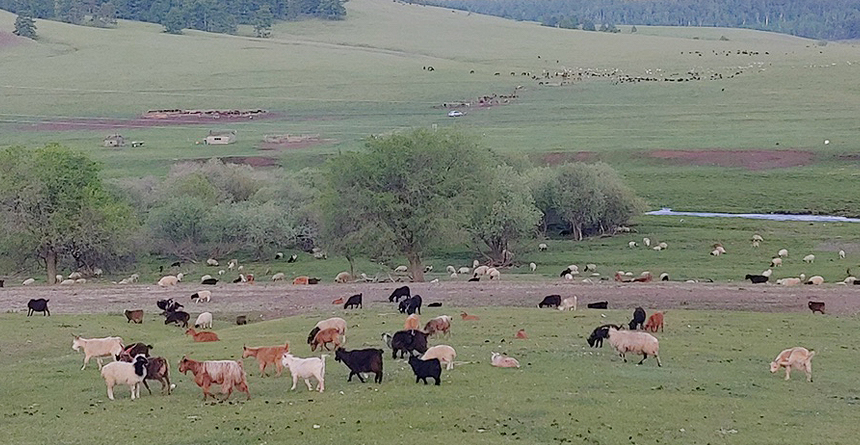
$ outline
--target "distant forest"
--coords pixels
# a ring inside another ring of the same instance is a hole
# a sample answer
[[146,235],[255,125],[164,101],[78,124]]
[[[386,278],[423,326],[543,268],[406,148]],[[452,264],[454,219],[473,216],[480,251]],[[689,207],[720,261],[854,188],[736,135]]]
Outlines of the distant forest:
[[444,7],[519,20],[536,21],[548,26],[571,28],[614,30],[616,24],[747,28],[783,33],[810,38],[831,40],[854,39],[860,38],[860,1],[856,0],[420,0],[413,3]]
[[296,20],[309,17],[337,20],[345,17],[346,11],[342,4],[344,0],[0,0],[0,8],[14,13],[25,14],[35,18],[50,19],[76,24],[106,26],[115,23],[117,19],[123,19],[162,24],[170,32],[187,28],[211,32],[234,33],[239,23],[259,26],[261,22],[270,26],[272,20]]

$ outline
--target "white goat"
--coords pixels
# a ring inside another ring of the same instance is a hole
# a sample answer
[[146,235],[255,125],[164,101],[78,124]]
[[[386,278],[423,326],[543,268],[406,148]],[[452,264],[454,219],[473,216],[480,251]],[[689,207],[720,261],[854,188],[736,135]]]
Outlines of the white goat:
[[577,305],[577,296],[573,296],[562,300],[561,305],[557,308],[561,311],[570,310],[576,311]]
[[506,356],[496,352],[492,352],[491,359],[491,365],[496,367],[511,368],[519,368],[520,366],[519,362],[514,358]]
[[82,348],[85,355],[81,370],[84,370],[89,361],[92,357],[96,358],[100,370],[103,366],[102,357],[110,357],[114,358],[122,352],[123,348],[123,342],[121,337],[116,337],[94,338],[89,339],[78,336],[74,336],[72,347],[73,350],[80,351]]
[[626,353],[642,354],[643,358],[638,364],[642,364],[649,354],[653,356],[657,359],[658,366],[662,366],[659,356],[659,342],[654,336],[645,332],[637,331],[620,331],[610,326],[609,333],[609,339],[610,343],[619,354],[622,359],[626,362]]
[[311,376],[318,380],[318,390],[321,394],[324,390],[325,359],[326,355],[320,357],[302,358],[298,358],[286,351],[282,357],[282,364],[290,370],[293,382],[291,390],[295,390],[299,377],[305,381],[309,391],[313,391],[310,381]]
[[106,383],[108,398],[115,401],[113,390],[114,386],[120,384],[124,384],[130,387],[132,400],[140,397],[140,384],[145,380],[147,369],[146,370],[147,360],[144,355],[140,354],[135,356],[133,363],[118,361],[110,363],[101,368],[101,374]]
[[451,370],[454,366],[454,361],[456,357],[456,352],[453,347],[446,345],[437,345],[429,348],[420,358],[422,360],[438,359],[442,363],[446,363],[446,370]]
[[846,254],[844,250],[840,250],[838,253],[838,255],[840,259],[844,259],[846,255]]
[[202,312],[197,318],[194,325],[197,328],[207,328],[212,329],[213,325],[213,315],[209,312]]
[[786,249],[782,249],[778,251],[778,256],[781,257],[787,257],[788,255],[788,250]]
[[815,255],[811,254],[809,254],[803,258],[803,261],[809,264],[813,263],[815,259]]

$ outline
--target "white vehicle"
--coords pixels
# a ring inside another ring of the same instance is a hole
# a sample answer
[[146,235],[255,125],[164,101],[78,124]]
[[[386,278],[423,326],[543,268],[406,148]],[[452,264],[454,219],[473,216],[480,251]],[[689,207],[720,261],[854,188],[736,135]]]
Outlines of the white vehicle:
[[450,117],[459,117],[464,116],[465,113],[462,112],[458,110],[453,110],[449,112],[447,116]]

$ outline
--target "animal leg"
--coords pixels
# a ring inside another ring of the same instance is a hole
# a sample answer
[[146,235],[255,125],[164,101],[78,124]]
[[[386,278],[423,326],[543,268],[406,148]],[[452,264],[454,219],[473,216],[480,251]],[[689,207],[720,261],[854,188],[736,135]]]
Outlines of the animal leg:
[[100,370],[103,366],[103,362],[101,357],[96,357],[99,368]]
[[654,356],[657,361],[658,365],[658,367],[662,367],[661,361],[660,360],[659,355],[656,355]]
[[108,384],[107,387],[108,398],[111,400],[115,400],[114,398],[113,389],[113,385]]
[[293,374],[292,379],[293,377],[293,381],[292,385],[291,390],[295,390],[297,385],[298,377],[296,374]]
[[434,377],[435,382],[435,386],[440,386],[440,384],[441,382],[439,377],[434,376],[433,379]]
[[453,361],[450,361],[447,363],[446,370],[452,370],[454,368]]
[[90,357],[86,356],[84,358],[83,365],[81,369],[82,370],[84,370],[89,361]]
[[785,380],[790,380],[790,374],[791,366],[789,365],[787,366],[785,366],[786,373]]
[[[152,394],[151,390],[146,381],[145,379],[143,382],[143,383],[146,388],[148,391],[151,396]],[[162,385],[163,387],[163,382]],[[162,389],[163,391],[163,388]]]
[[647,354],[645,353],[643,353],[643,357],[637,365],[639,365],[643,364],[643,363],[647,357]]
[[320,393],[324,392],[324,378],[318,377],[317,376],[318,384],[318,390]]
[[365,381],[361,374],[362,373],[356,373],[354,374],[358,377],[361,382],[361,383],[365,383]]
[[261,374],[261,378],[265,377],[265,369],[267,365],[265,362],[260,362],[259,366]]
[[812,376],[812,366],[811,361],[807,361],[807,362],[804,369],[807,376],[808,383],[813,381]]
[[306,384],[309,391],[313,391],[312,386],[310,382],[310,378],[305,378],[304,381]]

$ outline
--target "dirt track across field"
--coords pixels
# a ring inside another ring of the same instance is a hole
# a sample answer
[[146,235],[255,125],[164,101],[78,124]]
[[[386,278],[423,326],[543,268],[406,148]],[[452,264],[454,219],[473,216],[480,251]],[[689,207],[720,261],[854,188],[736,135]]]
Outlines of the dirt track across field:
[[[825,301],[827,314],[852,315],[860,311],[860,286],[835,285],[783,287],[774,285],[665,283],[623,284],[612,282],[592,284],[557,282],[501,282],[491,283],[452,282],[409,284],[413,294],[421,294],[425,306],[432,302],[442,302],[444,307],[514,306],[533,307],[546,295],[578,296],[580,310],[589,302],[608,301],[610,309],[631,309],[642,305],[647,311],[672,309],[735,310],[771,312],[808,312],[807,301]],[[242,314],[269,319],[284,316],[343,309],[330,303],[337,298],[363,292],[365,308],[376,310],[394,310],[394,305],[386,300],[392,290],[404,283],[361,283],[297,286],[283,283],[221,284],[214,286],[199,286],[185,282],[174,288],[160,288],[155,285],[136,285],[128,286],[87,284],[76,287],[56,286],[14,287],[0,289],[0,311],[26,311],[27,301],[32,298],[49,298],[51,313],[120,313],[124,310],[143,308],[149,313],[157,312],[155,301],[170,297],[184,304],[191,314],[206,310],[223,315]],[[213,291],[211,303],[196,304],[189,300],[191,294],[205,288]]]

